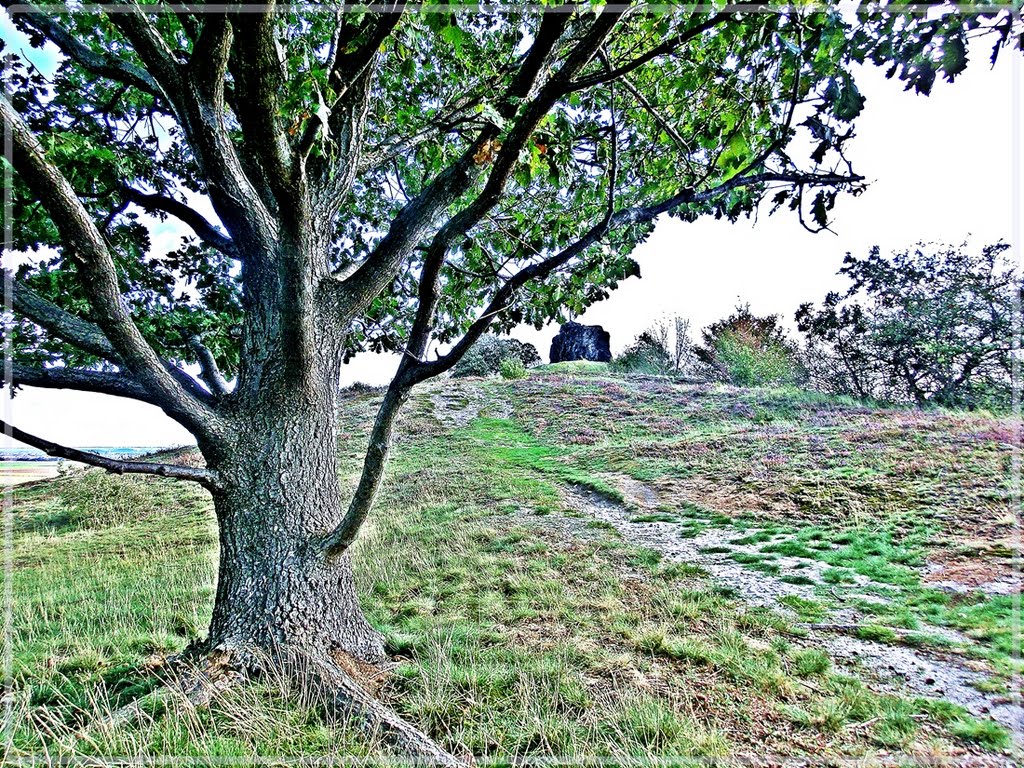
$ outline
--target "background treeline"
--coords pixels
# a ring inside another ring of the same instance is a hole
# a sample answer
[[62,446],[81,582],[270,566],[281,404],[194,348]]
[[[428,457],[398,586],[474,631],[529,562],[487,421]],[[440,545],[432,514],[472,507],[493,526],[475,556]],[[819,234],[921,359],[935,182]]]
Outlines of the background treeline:
[[699,380],[712,380],[747,386],[791,384],[865,399],[964,408],[1006,409],[1011,406],[1013,368],[1021,338],[1021,276],[1007,260],[1008,244],[1001,242],[973,251],[966,246],[919,245],[885,258],[877,247],[861,258],[848,253],[840,273],[851,280],[846,292],[829,292],[819,304],[804,303],[795,315],[800,341],[790,339],[778,316],[755,316],[746,305],[702,330],[699,344],[692,339],[688,321],[679,317],[663,318],[642,334],[612,365],[618,370]]

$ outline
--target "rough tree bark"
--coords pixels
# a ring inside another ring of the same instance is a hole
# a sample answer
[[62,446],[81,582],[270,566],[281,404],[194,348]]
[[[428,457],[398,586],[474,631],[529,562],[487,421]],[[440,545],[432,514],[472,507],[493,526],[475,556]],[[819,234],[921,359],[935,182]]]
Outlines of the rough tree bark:
[[362,615],[348,556],[330,557],[315,543],[335,526],[342,510],[335,453],[337,443],[336,410],[326,404],[296,404],[256,415],[238,437],[238,449],[213,466],[221,477],[221,487],[212,493],[219,527],[220,558],[215,603],[207,640],[210,650],[242,652],[251,648],[268,651],[288,645],[317,651],[340,650],[374,665],[385,661],[382,639]]

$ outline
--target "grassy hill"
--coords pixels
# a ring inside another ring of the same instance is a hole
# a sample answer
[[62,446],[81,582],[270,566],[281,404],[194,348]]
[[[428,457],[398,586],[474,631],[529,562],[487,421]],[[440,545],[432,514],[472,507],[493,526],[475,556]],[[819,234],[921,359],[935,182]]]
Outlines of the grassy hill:
[[[730,757],[911,755],[977,762],[1007,751],[1022,711],[1010,699],[1022,669],[1016,645],[1012,458],[1018,423],[984,415],[875,408],[793,390],[744,390],[611,375],[600,366],[552,366],[519,380],[438,381],[418,392],[407,408],[385,492],[353,555],[368,615],[386,635],[394,661],[377,694],[451,750],[483,757]],[[217,540],[208,497],[202,489],[159,479],[122,478],[89,472],[20,487],[15,492],[13,572],[12,754],[62,755],[341,756],[383,754],[372,736],[323,719],[315,699],[280,680],[227,692],[201,711],[173,699],[155,700],[139,722],[115,724],[109,713],[160,684],[164,659],[204,631],[212,601]],[[338,450],[346,477],[354,477],[377,396],[353,391]]]

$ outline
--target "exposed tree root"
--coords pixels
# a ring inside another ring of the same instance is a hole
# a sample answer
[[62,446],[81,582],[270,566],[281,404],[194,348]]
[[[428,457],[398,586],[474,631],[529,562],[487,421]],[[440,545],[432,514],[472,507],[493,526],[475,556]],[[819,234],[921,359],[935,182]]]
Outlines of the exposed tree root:
[[339,651],[321,653],[304,649],[279,649],[271,656],[259,651],[188,653],[169,661],[166,684],[114,711],[111,715],[91,724],[78,736],[93,742],[98,736],[140,722],[161,702],[171,700],[185,701],[195,708],[208,706],[218,694],[246,681],[268,677],[278,677],[332,717],[363,728],[370,738],[378,739],[396,750],[411,764],[439,766],[465,766],[472,760],[459,760],[378,700],[371,691],[376,691],[386,672],[375,666]]
[[117,709],[101,721],[91,724],[83,736],[89,738],[97,731],[108,731],[136,723],[158,704],[172,698],[180,698],[197,708],[207,706],[216,695],[234,686],[244,679],[244,675],[232,666],[228,654],[214,653],[199,661],[185,655],[169,660],[167,672],[167,683]]
[[304,650],[287,652],[279,657],[283,669],[293,681],[321,701],[333,716],[344,718],[351,723],[358,723],[371,735],[380,738],[398,751],[413,764],[441,766],[465,766],[471,761],[461,760],[445,750],[423,733],[375,698],[357,680],[350,669],[363,678],[365,665],[354,659],[341,658],[341,663],[327,654],[311,653]]

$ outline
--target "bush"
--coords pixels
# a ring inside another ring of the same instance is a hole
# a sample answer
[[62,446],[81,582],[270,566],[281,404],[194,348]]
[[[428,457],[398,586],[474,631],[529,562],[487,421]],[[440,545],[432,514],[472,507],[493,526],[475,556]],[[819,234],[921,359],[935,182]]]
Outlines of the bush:
[[619,356],[615,358],[612,364],[612,368],[619,371],[651,375],[663,375],[669,372],[671,365],[671,360],[669,352],[651,332],[647,331],[639,335],[635,342]]
[[453,369],[452,377],[489,376],[502,374],[501,367],[503,361],[512,359],[519,360],[524,370],[541,362],[541,358],[534,346],[511,338],[505,338],[490,334],[485,334],[469,349]]
[[777,383],[790,383],[796,380],[795,371],[796,367],[792,353],[783,345],[775,343],[764,343],[739,332],[725,331],[715,342],[715,359],[725,370],[727,380],[736,385],[743,386],[754,386]]
[[804,378],[805,374],[795,346],[788,340],[777,316],[758,317],[751,313],[748,306],[741,306],[730,316],[711,325],[703,331],[703,346],[695,350],[697,358],[705,365],[711,377],[740,386],[755,386],[796,383]]
[[499,365],[500,374],[504,379],[513,380],[525,378],[527,375],[527,370],[525,364],[518,358],[514,357],[510,357],[502,360]]

